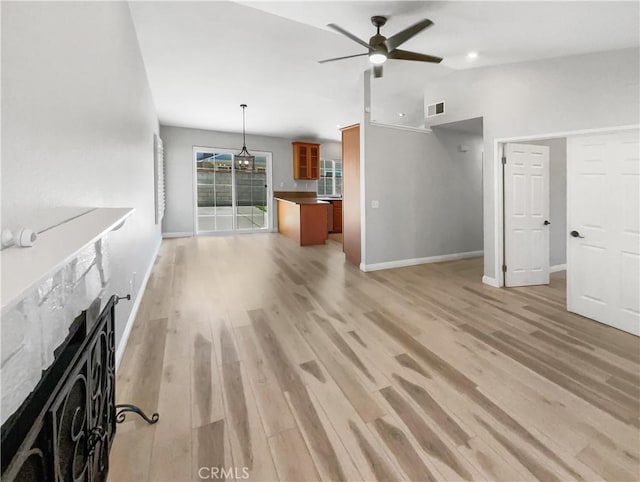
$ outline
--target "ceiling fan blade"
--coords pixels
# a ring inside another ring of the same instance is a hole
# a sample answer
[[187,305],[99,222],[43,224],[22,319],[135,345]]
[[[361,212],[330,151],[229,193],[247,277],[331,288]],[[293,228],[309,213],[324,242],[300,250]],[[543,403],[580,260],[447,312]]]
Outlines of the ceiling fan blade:
[[418,61],[436,63],[440,63],[443,59],[440,57],[423,54],[414,52],[396,49],[389,53],[388,58],[392,59],[405,60]]
[[378,78],[382,77],[383,73],[383,66],[381,65],[375,65],[373,68],[373,70],[374,78]]
[[372,50],[372,47],[366,42],[360,39],[354,35],[335,24],[328,24],[327,26],[340,33],[368,49],[368,50]]
[[367,53],[361,53],[363,54],[358,54],[340,57],[336,58],[332,58],[318,61],[318,63],[324,63],[336,61],[346,59],[362,56],[366,56],[370,54]]
[[424,19],[419,22],[394,35],[386,40],[385,44],[389,52],[395,49],[403,43],[411,38],[424,29],[434,24],[430,19]]

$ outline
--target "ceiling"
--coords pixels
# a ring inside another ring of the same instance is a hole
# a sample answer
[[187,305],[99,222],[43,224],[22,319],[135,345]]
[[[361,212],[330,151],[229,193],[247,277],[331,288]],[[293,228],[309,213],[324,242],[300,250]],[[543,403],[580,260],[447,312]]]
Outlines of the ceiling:
[[[422,93],[429,82],[454,70],[639,46],[639,2],[417,2],[371,2],[367,1],[321,2],[131,2],[130,7],[161,124],[226,131],[240,131],[242,126],[241,103],[247,103],[247,129],[249,133],[294,138],[339,139],[337,126],[359,122],[363,72],[370,66],[366,57],[319,65],[317,60],[364,52],[359,45],[326,27],[327,23],[336,23],[366,41],[375,31],[368,18],[373,15],[384,15],[390,18],[382,33],[388,37],[423,18],[430,18],[436,24],[406,43],[401,48],[445,57],[441,65],[396,61],[387,61],[383,79],[372,79],[372,117],[379,122],[417,125],[423,121]],[[467,60],[466,55],[471,49],[480,53],[475,61]]]

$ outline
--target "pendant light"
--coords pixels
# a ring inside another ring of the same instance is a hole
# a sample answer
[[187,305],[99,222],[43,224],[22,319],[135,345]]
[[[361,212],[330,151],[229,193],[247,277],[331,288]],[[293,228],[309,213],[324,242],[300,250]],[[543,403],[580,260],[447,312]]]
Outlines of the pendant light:
[[251,172],[255,171],[255,156],[251,155],[248,151],[246,147],[245,132],[245,111],[248,105],[244,104],[239,105],[243,110],[243,145],[242,149],[239,153],[235,155],[236,166],[236,170],[248,171]]

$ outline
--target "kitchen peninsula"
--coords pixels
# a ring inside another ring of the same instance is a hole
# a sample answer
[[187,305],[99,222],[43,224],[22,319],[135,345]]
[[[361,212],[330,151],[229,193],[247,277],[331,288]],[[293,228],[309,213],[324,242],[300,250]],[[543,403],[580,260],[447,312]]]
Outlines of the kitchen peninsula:
[[277,200],[278,232],[296,241],[302,246],[324,244],[328,238],[328,210],[331,204],[326,201],[318,200],[316,192],[284,191],[275,191],[273,197]]

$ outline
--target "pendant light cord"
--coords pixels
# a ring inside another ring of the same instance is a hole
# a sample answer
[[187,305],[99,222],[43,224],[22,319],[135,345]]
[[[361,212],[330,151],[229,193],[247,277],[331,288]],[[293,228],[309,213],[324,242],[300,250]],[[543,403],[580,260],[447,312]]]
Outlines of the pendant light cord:
[[243,150],[246,150],[246,146],[245,127],[245,114],[247,105],[246,104],[242,104],[241,106],[243,110]]

